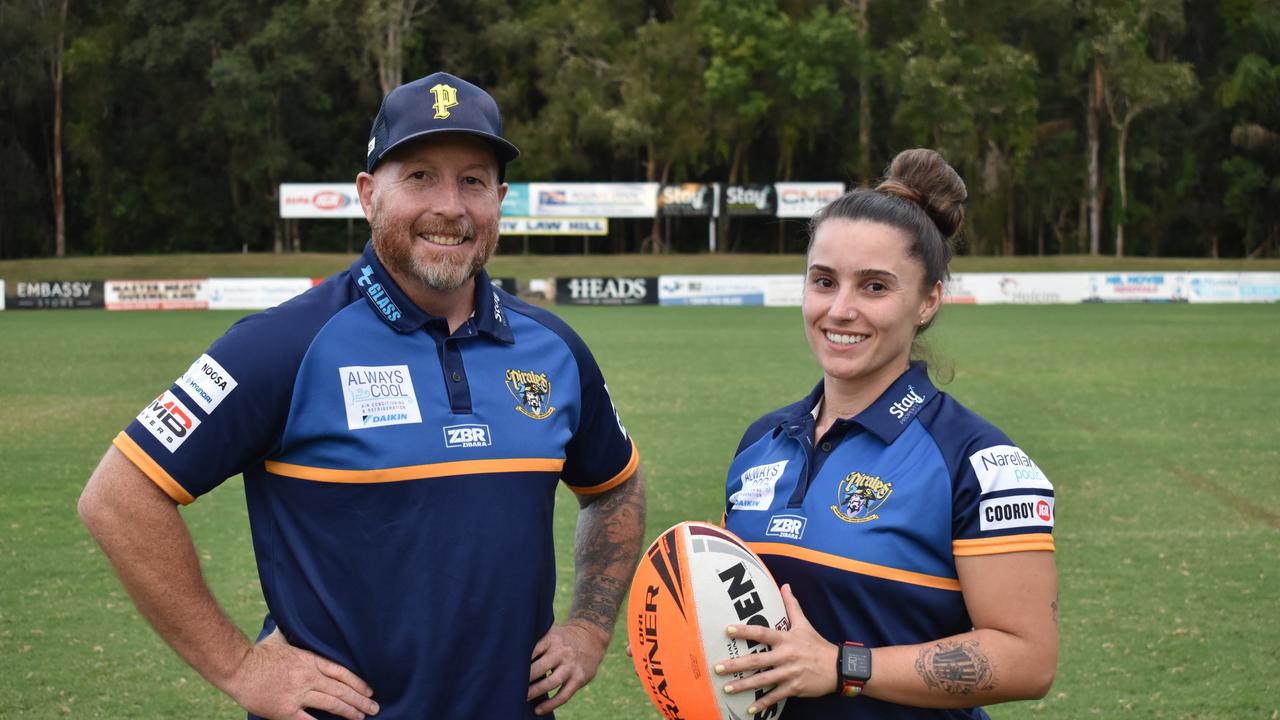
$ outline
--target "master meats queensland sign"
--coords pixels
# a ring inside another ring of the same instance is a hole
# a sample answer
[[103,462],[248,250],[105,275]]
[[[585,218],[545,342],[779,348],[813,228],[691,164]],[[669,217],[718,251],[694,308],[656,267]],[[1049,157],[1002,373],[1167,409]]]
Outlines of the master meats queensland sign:
[[105,284],[105,306],[107,310],[170,310],[209,309],[208,279],[171,279],[149,280],[108,280]]
[[354,183],[293,183],[279,185],[279,209],[281,218],[353,218],[364,219],[364,215]]

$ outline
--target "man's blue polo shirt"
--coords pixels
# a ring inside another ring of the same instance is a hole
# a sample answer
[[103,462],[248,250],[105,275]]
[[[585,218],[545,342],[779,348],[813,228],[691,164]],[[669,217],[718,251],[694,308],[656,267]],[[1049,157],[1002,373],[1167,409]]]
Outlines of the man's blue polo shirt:
[[533,718],[532,705],[525,701],[533,645],[553,623],[555,579],[552,522],[556,484],[562,480],[577,494],[598,494],[628,479],[639,458],[617,416],[599,368],[583,341],[559,318],[493,287],[483,271],[476,279],[475,313],[454,332],[410,302],[368,247],[351,267],[285,304],[239,321],[115,438],[115,445],[177,502],[185,504],[242,471],[256,559],[268,611],[263,634],[278,626],[290,642],[344,665],[371,685],[382,718]]
[[[924,643],[972,630],[955,565],[955,557],[1053,549],[1054,490],[1040,469],[999,430],[933,386],[924,365],[917,362],[877,400],[852,419],[837,421],[815,447],[815,407],[822,397],[822,382],[805,399],[764,416],[747,429],[728,473],[725,523],[761,556],[780,585],[790,583],[801,608],[819,634],[831,642],[856,641],[871,647]],[[790,719],[860,716],[880,719],[985,718],[983,710],[932,710],[893,705],[863,696],[853,700],[834,694],[818,698],[789,698],[783,717]]]

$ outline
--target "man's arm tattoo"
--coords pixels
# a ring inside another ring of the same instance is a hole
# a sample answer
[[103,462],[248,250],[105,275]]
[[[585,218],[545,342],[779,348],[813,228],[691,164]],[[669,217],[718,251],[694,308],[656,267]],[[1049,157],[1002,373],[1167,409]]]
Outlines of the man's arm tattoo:
[[996,685],[993,665],[976,641],[945,641],[923,648],[916,661],[915,669],[929,688],[941,689],[950,694],[968,694],[978,691],[986,691],[994,689]]
[[582,509],[575,541],[575,562],[576,578],[573,604],[569,616],[592,623],[611,634],[620,607],[627,594],[628,584],[639,556],[645,521],[643,483],[638,473],[628,481],[596,498]]

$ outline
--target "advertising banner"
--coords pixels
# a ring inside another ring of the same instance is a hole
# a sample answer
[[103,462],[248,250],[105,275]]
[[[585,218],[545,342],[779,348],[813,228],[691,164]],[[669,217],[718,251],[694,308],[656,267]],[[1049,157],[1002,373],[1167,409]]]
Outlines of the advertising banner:
[[501,206],[501,215],[506,216],[529,216],[529,187],[527,183],[508,183],[508,190]]
[[564,218],[504,217],[500,219],[499,228],[500,235],[527,235],[592,236],[603,236],[608,234],[609,221],[604,218]]
[[777,216],[784,218],[809,218],[818,210],[844,193],[844,184],[840,182],[806,183],[775,183],[777,199]]
[[771,275],[765,276],[765,292],[764,305],[774,307],[800,307],[803,303],[803,295],[805,276],[798,274],[794,275]]
[[5,280],[0,278],[0,311],[5,310]]
[[652,305],[658,302],[657,277],[569,277],[556,279],[555,298],[556,304],[581,305]]
[[260,310],[276,306],[312,288],[311,278],[210,278],[207,285],[208,309],[215,310]]
[[107,310],[169,310],[208,309],[207,279],[165,279],[161,280],[108,280],[105,284],[105,306]]
[[[104,283],[100,281],[15,281],[9,285],[7,293],[1,291],[0,295],[9,295],[4,301],[0,301],[0,306],[11,310],[18,309],[49,309],[100,308],[104,307]],[[0,285],[0,291],[5,289]]]
[[658,183],[529,183],[529,214],[533,216],[570,217],[651,218],[657,214],[657,199],[660,187]]
[[773,185],[730,185],[725,188],[723,195],[724,211],[728,216],[773,216],[777,213],[776,196]]
[[1280,302],[1280,272],[1244,272],[1240,273],[1239,288],[1241,302]]
[[354,183],[287,183],[279,185],[279,209],[281,218],[365,218]]
[[1187,273],[1139,272],[1130,273],[1100,273],[1090,274],[1090,295],[1085,302],[1188,302]]
[[686,183],[682,184],[662,186],[658,199],[659,212],[663,215],[672,216],[700,216],[705,217],[711,214],[714,192],[711,185],[698,183]]
[[959,304],[1074,304],[1089,300],[1092,296],[1091,274],[1086,273],[954,273],[944,288],[944,302]]
[[659,304],[667,305],[800,306],[803,287],[803,275],[664,275],[659,278]]
[[1240,286],[1241,274],[1230,272],[1198,272],[1188,274],[1188,300],[1192,303],[1241,303]]
[[517,295],[517,279],[514,277],[494,277],[490,277],[491,284],[513,295]]

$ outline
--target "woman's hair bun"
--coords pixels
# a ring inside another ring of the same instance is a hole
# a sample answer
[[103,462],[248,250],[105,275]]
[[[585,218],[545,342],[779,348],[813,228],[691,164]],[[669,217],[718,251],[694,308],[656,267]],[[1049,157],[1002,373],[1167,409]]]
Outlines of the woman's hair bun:
[[893,194],[920,206],[939,229],[944,239],[950,238],[959,230],[964,218],[964,203],[967,198],[967,188],[958,174],[938,152],[924,147],[901,151],[892,161],[882,182],[876,187],[877,191]]

